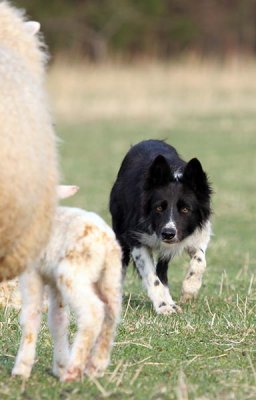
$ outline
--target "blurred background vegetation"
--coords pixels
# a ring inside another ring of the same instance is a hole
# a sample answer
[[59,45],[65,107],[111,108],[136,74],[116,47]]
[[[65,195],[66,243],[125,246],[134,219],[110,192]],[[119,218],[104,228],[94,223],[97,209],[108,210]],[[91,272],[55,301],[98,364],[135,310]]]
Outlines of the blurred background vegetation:
[[30,16],[34,19],[38,19],[42,24],[42,29],[52,53],[57,53],[77,55],[99,62],[111,58],[121,58],[127,60],[142,58],[153,58],[168,59],[175,56],[190,53],[200,56],[213,56],[223,59],[233,54],[254,54],[256,50],[256,0],[106,0],[17,0],[13,2],[18,6],[25,8]]

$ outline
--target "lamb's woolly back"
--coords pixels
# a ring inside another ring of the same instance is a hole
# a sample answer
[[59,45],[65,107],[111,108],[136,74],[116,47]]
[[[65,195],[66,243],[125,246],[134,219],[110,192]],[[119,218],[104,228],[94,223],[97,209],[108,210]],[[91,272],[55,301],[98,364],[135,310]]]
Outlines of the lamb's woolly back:
[[[116,242],[115,235],[111,228],[108,226],[102,218],[93,212],[86,211],[82,209],[73,207],[62,207],[58,206],[56,210],[55,218],[54,218],[51,236],[47,246],[43,254],[43,262],[41,265],[41,272],[45,275],[52,276],[52,270],[51,266],[55,265],[65,258],[69,259],[73,262],[86,262],[85,257],[86,253],[99,253],[99,256],[106,257],[108,243],[112,246],[113,243],[116,243],[117,251],[121,252]],[[94,265],[93,270],[93,274],[97,275],[102,270]]]
[[9,2],[5,1],[0,1],[0,50],[3,48],[7,49],[12,52],[25,63],[32,73],[39,77],[41,77],[44,71],[44,67],[47,60],[48,59],[46,51],[46,47],[42,39],[41,33],[36,35],[27,27],[27,19],[24,11],[11,6]]
[[[49,310],[48,321],[54,344],[53,373],[63,381],[70,381],[81,379],[84,373],[93,376],[102,374],[108,365],[116,327],[119,320],[121,308],[121,249],[111,228],[97,214],[76,208],[58,207],[53,224],[52,234],[39,263],[26,270],[20,277],[22,296],[22,312],[21,316],[22,336],[20,347],[12,374],[29,378],[35,357],[36,341],[39,329],[43,294],[43,286],[47,283],[49,287]],[[76,317],[78,329],[70,349],[68,337],[68,322],[67,305],[72,309]]]

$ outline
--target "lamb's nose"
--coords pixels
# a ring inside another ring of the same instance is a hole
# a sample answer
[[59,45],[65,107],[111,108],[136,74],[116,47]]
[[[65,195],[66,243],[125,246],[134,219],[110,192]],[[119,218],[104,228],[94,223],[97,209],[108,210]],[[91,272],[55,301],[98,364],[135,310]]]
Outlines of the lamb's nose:
[[167,228],[169,229],[165,228],[167,229],[163,229],[161,233],[162,239],[162,240],[166,241],[170,241],[175,237],[176,233],[176,229],[174,228]]

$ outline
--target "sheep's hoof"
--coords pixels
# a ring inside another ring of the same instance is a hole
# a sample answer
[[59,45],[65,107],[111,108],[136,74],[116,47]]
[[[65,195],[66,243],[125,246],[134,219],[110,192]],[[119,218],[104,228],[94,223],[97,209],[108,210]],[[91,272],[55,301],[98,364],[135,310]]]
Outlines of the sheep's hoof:
[[20,377],[24,379],[28,379],[29,378],[31,373],[31,369],[26,366],[27,365],[20,365],[14,366],[13,370],[12,371],[12,376],[15,377]]
[[61,375],[60,380],[63,382],[69,382],[78,381],[83,379],[83,371],[78,367],[70,367],[66,370],[65,370],[63,374]]
[[91,360],[88,363],[85,370],[85,374],[90,377],[102,377],[104,374],[104,372],[108,366],[110,361],[109,357],[101,357],[93,356]]

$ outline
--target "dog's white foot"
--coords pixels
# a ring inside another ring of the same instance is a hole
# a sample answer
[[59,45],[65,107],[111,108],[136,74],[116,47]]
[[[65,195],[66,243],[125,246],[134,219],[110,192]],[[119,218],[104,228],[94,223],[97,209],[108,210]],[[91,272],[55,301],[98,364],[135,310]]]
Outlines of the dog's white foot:
[[155,311],[156,309],[157,314],[168,315],[177,313],[181,313],[182,311],[181,307],[174,303],[168,303],[164,301],[155,306]]
[[185,303],[196,298],[200,288],[202,284],[202,274],[200,274],[190,273],[185,279],[182,286],[181,299],[180,298],[181,303]]
[[196,299],[197,295],[197,293],[195,294],[196,293],[186,292],[182,292],[180,299],[180,303],[183,304],[187,303]]

